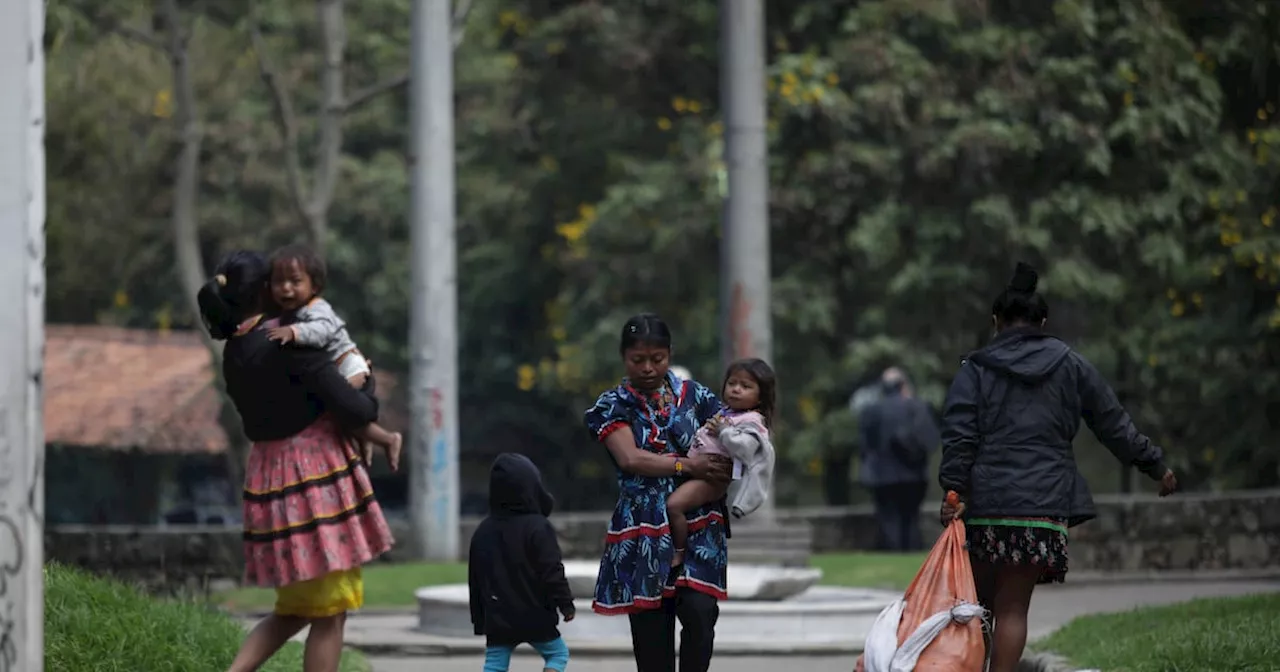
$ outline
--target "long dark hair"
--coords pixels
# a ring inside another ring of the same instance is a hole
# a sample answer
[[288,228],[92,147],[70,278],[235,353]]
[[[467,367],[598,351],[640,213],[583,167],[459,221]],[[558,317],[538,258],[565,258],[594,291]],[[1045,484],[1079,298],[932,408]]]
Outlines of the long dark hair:
[[197,300],[205,327],[214,340],[225,340],[231,337],[244,319],[253,311],[260,308],[265,288],[270,277],[270,266],[266,257],[260,253],[242,250],[230,253],[220,262],[215,270],[215,277],[208,281],[197,293]]
[[1038,326],[1048,318],[1049,311],[1047,303],[1037,291],[1038,275],[1034,268],[1023,262],[1018,262],[1013,275],[1008,285],[993,301],[992,312],[1001,328],[1020,324]]
[[775,372],[766,362],[757,358],[746,358],[733,361],[727,368],[721,388],[721,395],[729,379],[734,373],[744,373],[753,378],[759,388],[759,405],[756,410],[760,413],[764,420],[765,426],[771,429],[776,409],[776,391],[777,385]]

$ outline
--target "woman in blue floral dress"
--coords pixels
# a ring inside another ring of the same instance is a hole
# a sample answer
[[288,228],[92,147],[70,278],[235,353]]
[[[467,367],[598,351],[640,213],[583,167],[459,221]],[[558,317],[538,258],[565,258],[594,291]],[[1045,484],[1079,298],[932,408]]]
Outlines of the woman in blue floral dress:
[[716,455],[687,457],[696,431],[722,408],[714,392],[694,381],[681,379],[670,372],[671,336],[667,325],[654,314],[642,314],[629,319],[623,328],[620,349],[627,375],[620,385],[603,393],[585,416],[586,425],[607,448],[617,468],[620,496],[608,529],[592,609],[603,615],[629,615],[637,672],[675,672],[675,622],[681,622],[680,672],[706,672],[712,656],[719,600],[726,598],[727,525],[721,502],[687,512],[690,533],[684,564],[672,568],[673,551],[665,502],[681,478],[728,482],[732,463]]

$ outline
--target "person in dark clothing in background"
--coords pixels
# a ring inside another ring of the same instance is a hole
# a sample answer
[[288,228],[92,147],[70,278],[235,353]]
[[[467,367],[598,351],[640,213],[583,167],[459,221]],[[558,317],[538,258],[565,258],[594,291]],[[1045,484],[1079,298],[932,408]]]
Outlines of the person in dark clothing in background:
[[924,545],[919,524],[919,514],[927,489],[927,467],[929,457],[939,444],[939,431],[932,412],[926,403],[914,396],[909,380],[899,368],[892,367],[885,370],[881,378],[881,398],[860,412],[859,423],[862,462],[860,473],[863,484],[871,490],[880,531],[880,547],[887,551],[908,552],[922,549]]
[[1042,331],[1049,315],[1046,301],[1036,292],[1038,276],[1030,266],[1019,262],[1009,286],[993,301],[992,316],[996,334],[989,344],[968,356],[954,379],[944,407],[943,456],[938,479],[943,490],[960,494],[958,506],[943,504],[941,515],[944,525],[962,514],[967,524],[968,542],[979,599],[993,614],[990,672],[1014,672],[1026,643],[1028,606],[1037,583],[1063,582],[1067,569],[1067,529],[1097,516],[1091,495],[1074,459],[1073,442],[1082,417],[1097,437],[1117,458],[1160,482],[1161,497],[1177,490],[1177,479],[1163,462],[1161,449],[1139,432],[1105,380],[1091,364],[1062,341]]
[[539,470],[526,456],[504,452],[496,458],[490,473],[490,513],[478,527],[471,540],[469,558],[470,611],[475,634],[486,636],[485,672],[507,672],[514,646],[527,642],[544,658],[544,670],[564,672],[569,658],[569,651],[558,630],[559,614],[568,622],[574,619],[575,610],[555,530],[548,519],[555,501],[543,486]]

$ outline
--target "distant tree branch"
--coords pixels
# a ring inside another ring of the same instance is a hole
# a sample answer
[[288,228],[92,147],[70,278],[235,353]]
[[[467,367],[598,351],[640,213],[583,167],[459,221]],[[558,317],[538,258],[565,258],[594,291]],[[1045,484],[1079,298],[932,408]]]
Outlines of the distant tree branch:
[[148,32],[116,22],[110,21],[106,27],[109,31],[117,34],[131,41],[144,45],[162,52],[169,52],[168,47],[158,38]]
[[113,33],[133,42],[143,45],[164,53],[168,54],[169,46],[163,38],[150,31],[125,25],[120,18],[108,15],[101,7],[96,7],[89,3],[76,3],[76,9],[101,30],[108,33]]
[[306,203],[308,198],[304,182],[298,144],[298,125],[291,97],[281,80],[279,72],[272,61],[266,42],[262,35],[258,19],[257,2],[250,2],[248,27],[260,76],[271,95],[274,114],[282,137],[288,187],[293,207],[305,222],[307,218]]
[[313,244],[322,249],[327,232],[327,212],[332,201],[340,168],[343,139],[343,118],[345,105],[344,72],[345,51],[347,43],[344,0],[317,0],[318,22],[322,43],[322,60],[321,81],[322,97],[320,113],[319,137],[311,198],[305,205],[308,226]]
[[357,91],[347,98],[344,108],[344,112],[349,113],[377,97],[407,85],[409,78],[408,72],[402,72],[391,78]]
[[455,50],[461,45],[465,36],[467,21],[473,5],[473,0],[458,0],[455,9],[453,17],[451,35],[452,43]]
[[[357,91],[347,98],[344,111],[349,113],[378,97],[382,95],[401,88],[407,85],[411,77],[407,70],[392,77]],[[473,4],[473,0],[458,0],[454,11],[451,34],[452,43],[455,50],[461,45],[465,37],[467,23]]]

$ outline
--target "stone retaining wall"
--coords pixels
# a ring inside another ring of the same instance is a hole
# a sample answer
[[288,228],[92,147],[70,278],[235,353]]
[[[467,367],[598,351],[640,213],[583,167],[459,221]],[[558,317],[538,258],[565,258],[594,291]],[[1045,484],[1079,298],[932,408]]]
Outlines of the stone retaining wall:
[[[1162,500],[1145,496],[1098,496],[1099,518],[1071,531],[1071,570],[1097,572],[1229,570],[1280,570],[1280,490],[1181,495]],[[200,588],[212,580],[239,579],[242,554],[239,527],[186,527],[54,526],[46,530],[46,558],[158,586]],[[869,507],[779,509],[779,524],[785,529],[802,530],[807,523],[812,532],[813,553],[870,549],[875,539],[875,522]],[[553,515],[566,558],[599,558],[608,512],[578,513]],[[408,560],[408,528],[402,523],[392,525],[403,546],[385,557],[389,561]],[[933,504],[920,515],[926,539],[935,538],[939,529]],[[731,559],[734,543],[753,546],[765,541],[749,528],[741,528],[730,543]],[[467,519],[462,522],[463,551],[479,519]],[[787,534],[778,544],[800,543]]]

